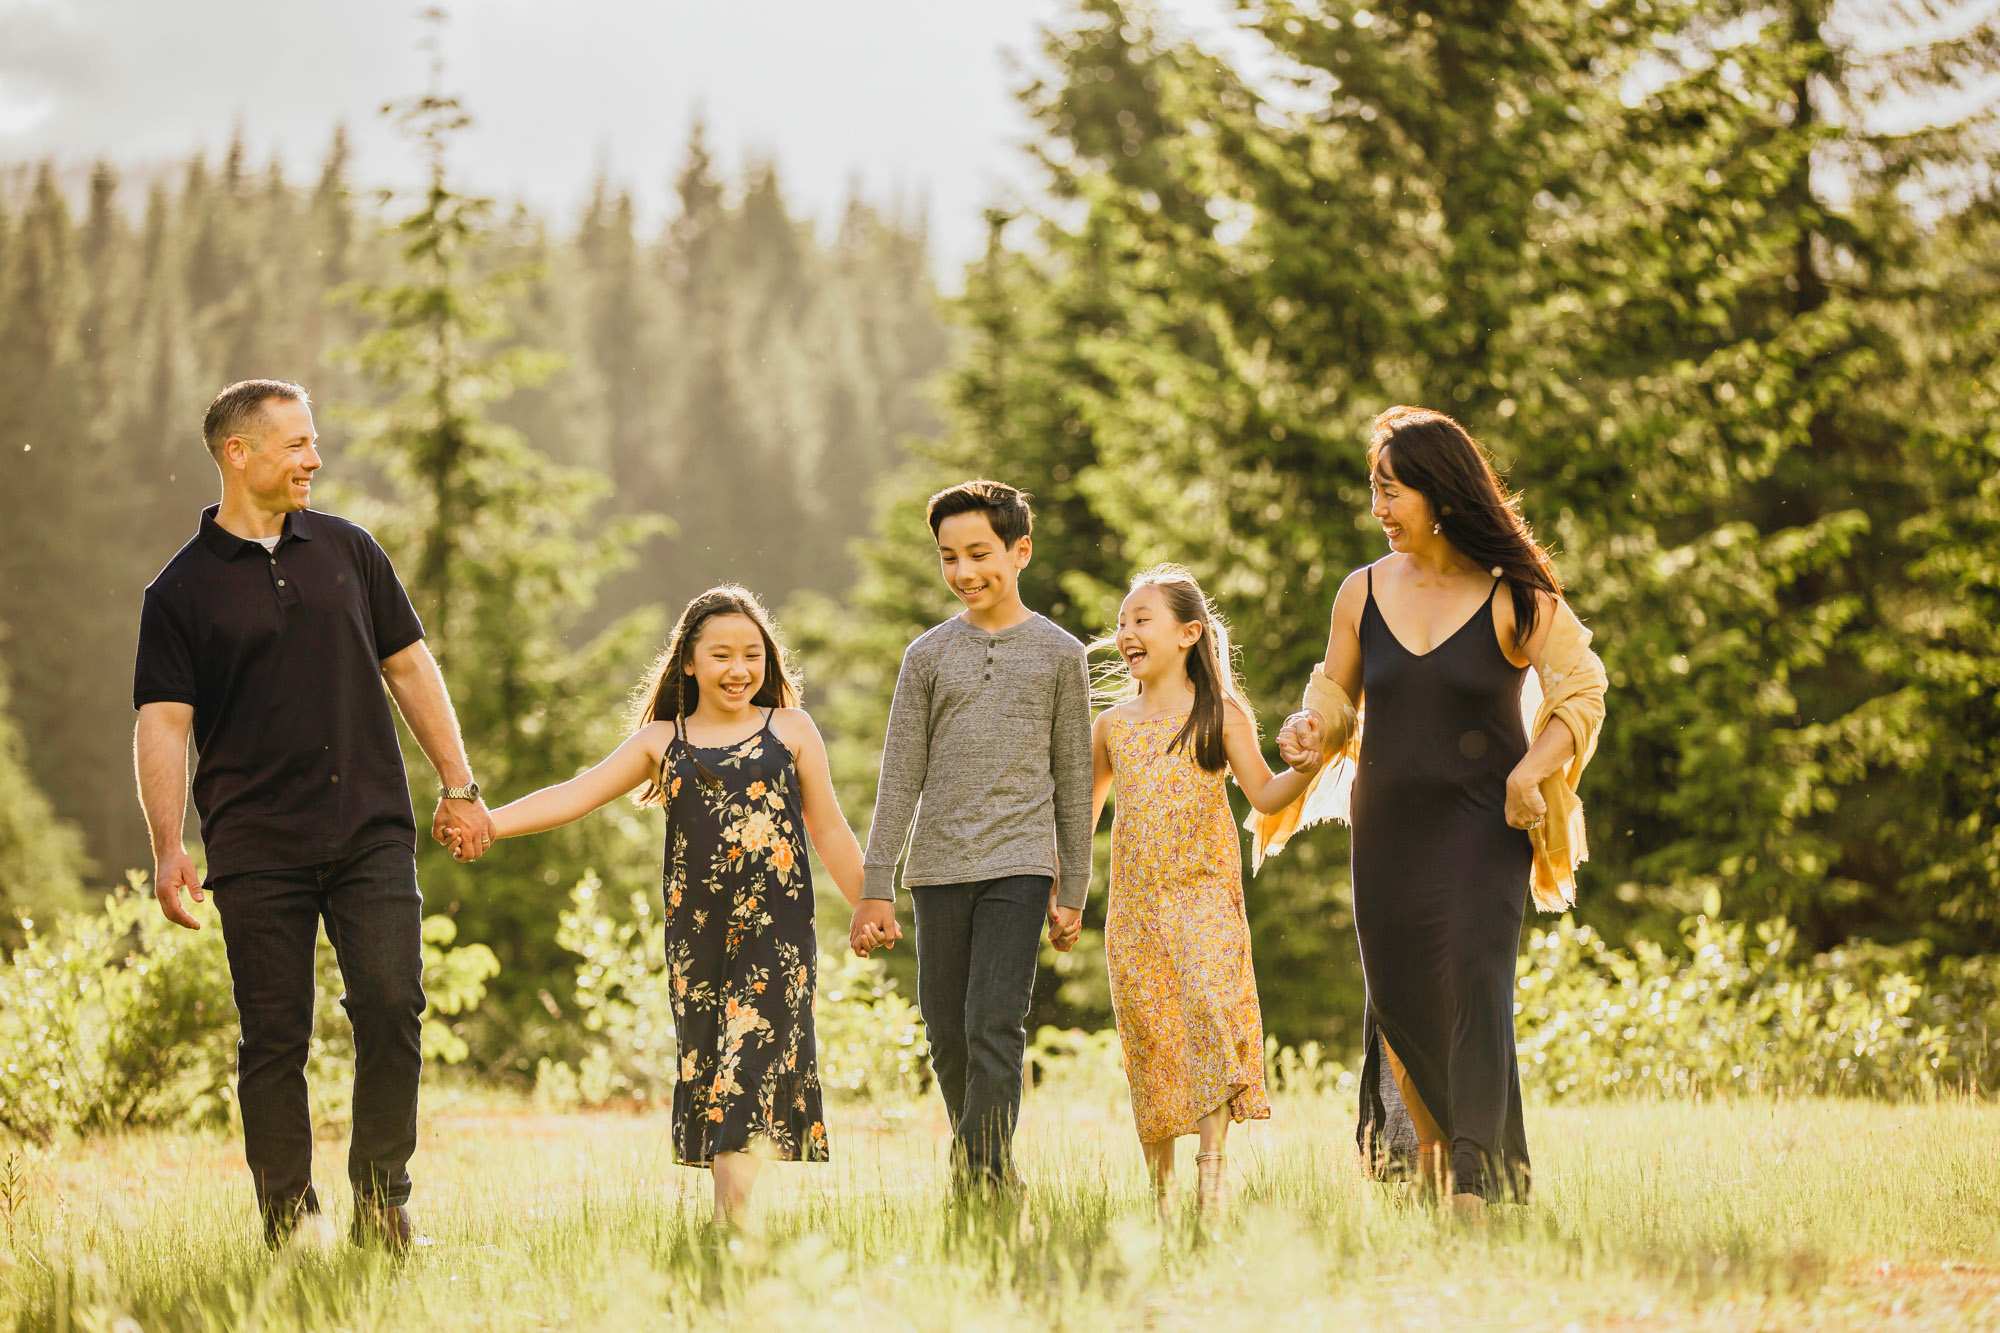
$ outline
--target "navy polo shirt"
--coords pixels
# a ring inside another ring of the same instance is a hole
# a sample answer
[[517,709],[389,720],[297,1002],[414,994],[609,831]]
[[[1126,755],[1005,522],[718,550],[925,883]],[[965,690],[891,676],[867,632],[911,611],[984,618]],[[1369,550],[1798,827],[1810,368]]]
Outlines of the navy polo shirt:
[[415,850],[416,830],[406,776],[380,663],[423,638],[423,627],[385,552],[364,528],[329,514],[300,511],[288,514],[274,552],[219,527],[214,505],[203,511],[198,531],[145,590],[135,673],[134,707],[160,701],[191,704],[198,758],[192,787],[211,877],[298,867],[337,860],[375,845],[396,841]]

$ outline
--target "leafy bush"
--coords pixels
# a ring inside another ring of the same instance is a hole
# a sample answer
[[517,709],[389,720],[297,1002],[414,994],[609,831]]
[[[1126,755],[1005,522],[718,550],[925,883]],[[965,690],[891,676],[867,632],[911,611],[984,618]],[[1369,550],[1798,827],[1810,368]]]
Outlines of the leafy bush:
[[1814,957],[1801,953],[1795,930],[1780,917],[1755,925],[1714,920],[1717,903],[1711,892],[1707,912],[1683,923],[1684,955],[1642,941],[1619,951],[1567,917],[1550,929],[1534,931],[1517,973],[1516,1024],[1524,1084],[1549,1099],[1771,1092],[1909,1097],[1960,1087],[1992,1091],[2000,1073],[1986,1055],[1990,1034],[2000,1030],[2000,958],[1952,959],[1926,971],[1927,945],[1888,947],[1859,942]]
[[[587,1054],[575,1065],[545,1058],[538,1063],[536,1097],[545,1105],[561,1108],[585,1105],[670,1103],[675,1079],[676,1039],[661,947],[662,925],[648,893],[630,894],[630,915],[616,918],[608,909],[600,879],[588,876],[571,891],[571,908],[562,913],[558,941],[578,956],[574,1001],[589,1037]],[[815,1022],[822,1087],[830,1093],[889,1105],[921,1094],[927,1080],[927,1045],[915,1006],[897,991],[880,961],[823,953],[819,954]]]
[[[61,912],[48,927],[23,920],[23,943],[0,967],[0,1129],[45,1144],[65,1132],[90,1133],[130,1126],[211,1122],[231,1117],[237,1020],[220,926],[189,933],[163,920],[140,874],[133,872],[127,889],[106,897],[103,912]],[[448,918],[432,917],[424,922],[424,979],[429,1001],[423,1036],[425,1058],[455,1064],[467,1049],[439,1014],[464,1014],[477,1006],[498,963],[483,944],[451,949],[456,929]],[[352,1034],[333,999],[341,990],[337,964],[323,937],[318,959],[317,1024],[309,1055],[309,1076],[324,1113],[344,1117],[351,1092]]]

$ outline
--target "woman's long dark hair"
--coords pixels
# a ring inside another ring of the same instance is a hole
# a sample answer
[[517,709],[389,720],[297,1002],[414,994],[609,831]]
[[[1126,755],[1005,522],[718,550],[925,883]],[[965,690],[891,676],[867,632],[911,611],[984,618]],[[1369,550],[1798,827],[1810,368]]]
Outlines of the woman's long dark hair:
[[[632,731],[671,716],[676,724],[676,739],[685,744],[686,716],[699,705],[699,682],[687,670],[705,624],[719,615],[744,615],[756,625],[765,645],[765,680],[751,700],[754,707],[798,707],[801,687],[791,674],[773,620],[757,595],[738,585],[720,585],[697,595],[683,610],[666,643],[634,695]],[[665,804],[668,795],[659,774],[655,774],[634,798],[641,807]],[[696,771],[704,783],[717,781],[695,756]]]
[[1552,561],[1519,511],[1520,495],[1505,488],[1481,445],[1453,418],[1428,409],[1398,405],[1375,418],[1368,448],[1369,475],[1392,477],[1397,485],[1423,495],[1430,505],[1440,533],[1454,548],[1507,582],[1514,607],[1516,647],[1525,646],[1536,625],[1538,591],[1559,599],[1562,591]]
[[[1187,654],[1187,670],[1196,698],[1188,718],[1169,745],[1169,749],[1187,747],[1200,767],[1218,773],[1228,766],[1224,741],[1225,699],[1233,699],[1254,718],[1236,676],[1226,623],[1211,605],[1190,570],[1170,563],[1155,566],[1135,575],[1129,588],[1156,587],[1163,593],[1169,614],[1180,624],[1200,624],[1203,633]],[[1122,659],[1109,673],[1113,689],[1107,697],[1122,700],[1136,696],[1137,686],[1124,670]],[[1100,639],[1092,648],[1115,647],[1115,638]]]

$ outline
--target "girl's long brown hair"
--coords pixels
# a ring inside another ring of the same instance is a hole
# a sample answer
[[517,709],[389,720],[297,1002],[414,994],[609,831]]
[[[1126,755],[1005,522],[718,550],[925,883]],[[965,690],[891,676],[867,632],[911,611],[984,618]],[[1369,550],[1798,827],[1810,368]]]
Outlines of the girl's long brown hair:
[[[632,731],[670,717],[676,722],[675,742],[686,745],[686,716],[699,705],[699,684],[687,669],[706,623],[717,616],[734,614],[748,617],[758,628],[766,651],[764,681],[751,701],[754,707],[797,707],[801,699],[800,686],[789,670],[775,624],[758,596],[738,585],[720,585],[701,593],[687,604],[669,635],[665,646],[634,693]],[[664,765],[633,798],[640,807],[666,804]],[[717,781],[695,755],[696,772],[704,783]]]
[[1420,493],[1428,501],[1442,536],[1471,560],[1496,572],[1508,585],[1515,612],[1516,647],[1526,645],[1537,620],[1536,591],[1560,599],[1562,590],[1551,560],[1520,513],[1520,495],[1506,490],[1484,450],[1458,422],[1440,412],[1400,405],[1380,414],[1374,421],[1367,455],[1371,478],[1382,474],[1382,456],[1389,455],[1388,473],[1398,485]]
[[[1218,773],[1228,766],[1224,741],[1225,699],[1234,699],[1254,721],[1254,715],[1237,679],[1226,623],[1214,609],[1191,572],[1179,564],[1162,563],[1134,575],[1129,590],[1156,586],[1163,594],[1169,612],[1179,624],[1201,624],[1203,633],[1187,654],[1187,670],[1196,698],[1188,718],[1170,743],[1169,748],[1189,748],[1200,768]],[[1107,701],[1123,701],[1137,696],[1137,687],[1119,660],[1099,677],[1100,692]],[[1115,635],[1094,642],[1092,648],[1116,648]]]

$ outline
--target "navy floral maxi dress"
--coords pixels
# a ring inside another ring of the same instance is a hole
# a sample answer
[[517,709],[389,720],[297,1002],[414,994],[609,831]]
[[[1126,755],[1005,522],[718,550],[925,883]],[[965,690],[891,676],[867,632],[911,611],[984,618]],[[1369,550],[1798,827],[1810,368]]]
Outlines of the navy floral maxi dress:
[[812,1014],[817,952],[812,889],[796,769],[790,751],[771,729],[768,710],[763,728],[744,742],[723,748],[693,747],[677,734],[663,765],[667,818],[664,888],[667,973],[676,1027],[678,1061],[672,1128],[677,1161],[707,1167],[718,1153],[747,1150],[755,1139],[781,1160],[826,1161],[828,1156]]

